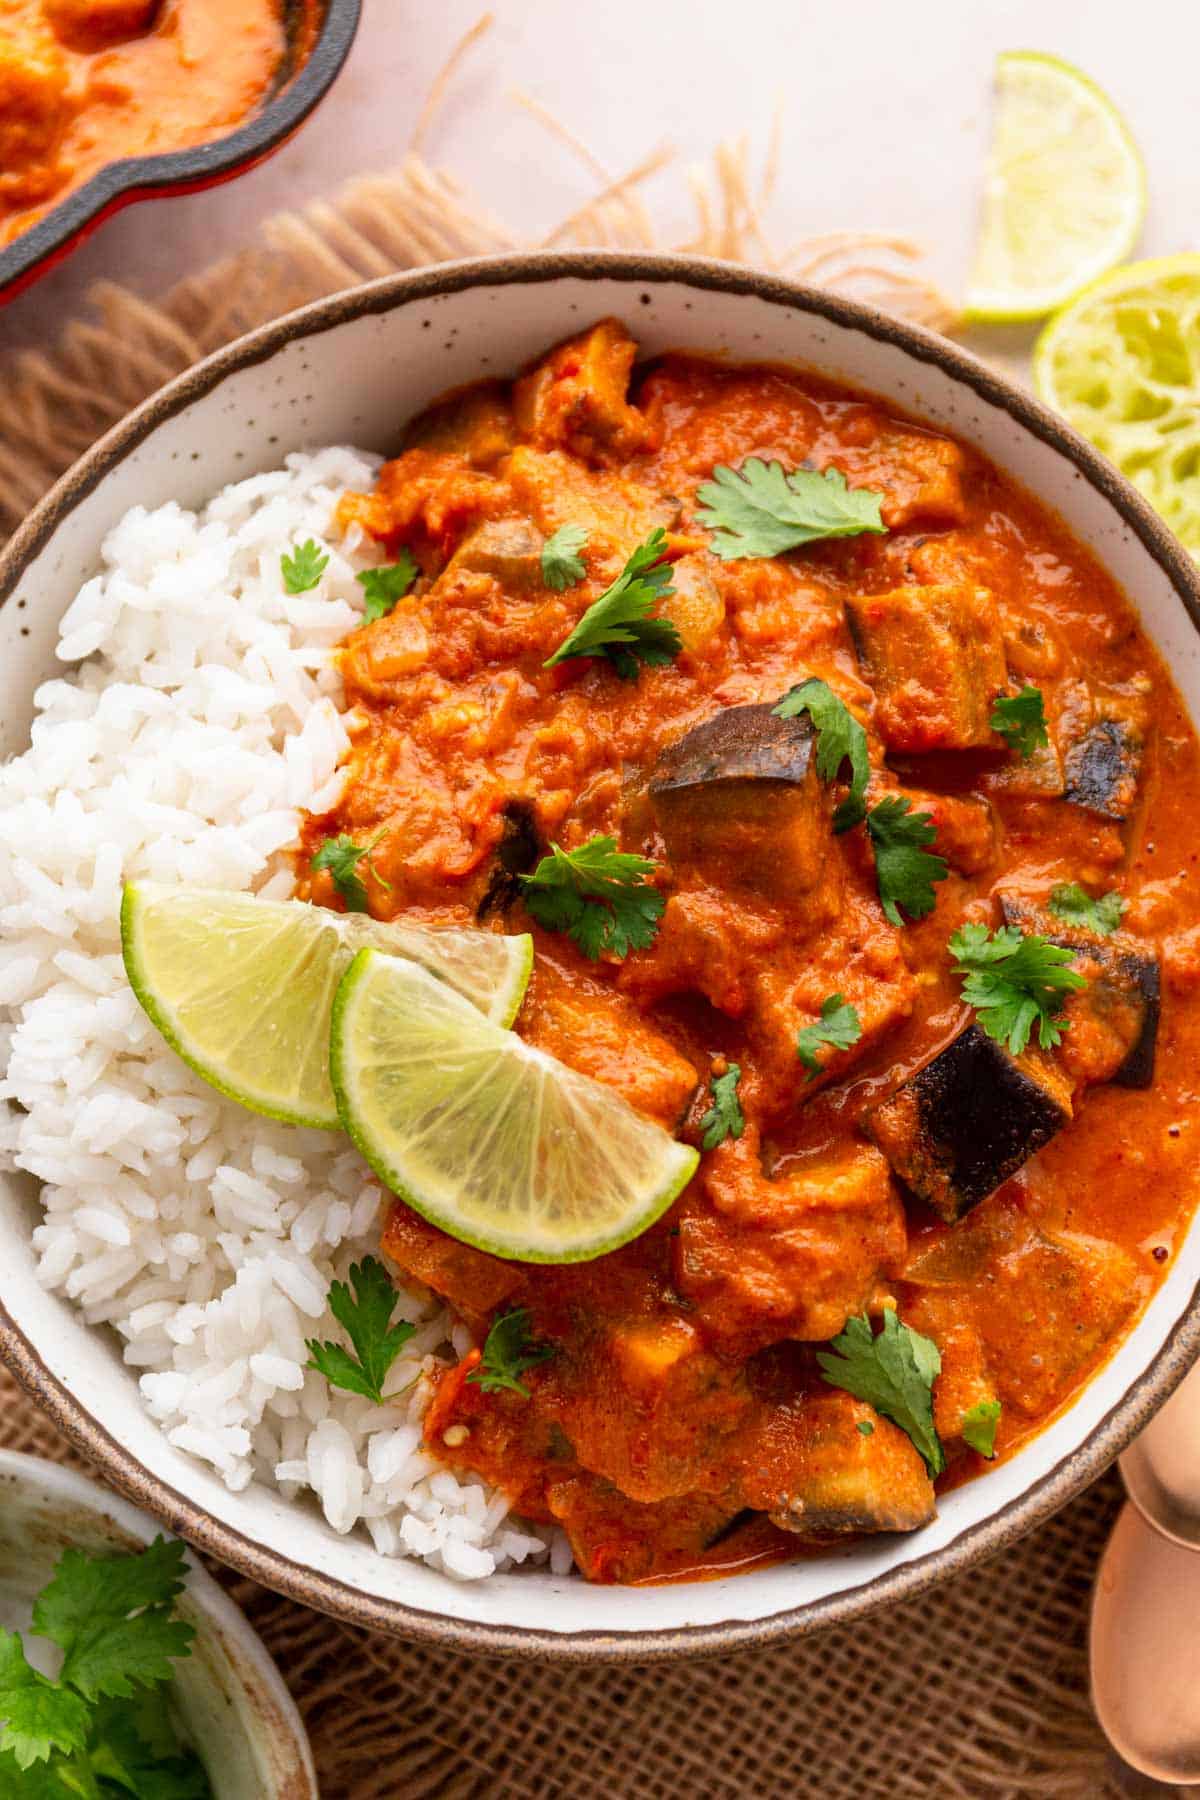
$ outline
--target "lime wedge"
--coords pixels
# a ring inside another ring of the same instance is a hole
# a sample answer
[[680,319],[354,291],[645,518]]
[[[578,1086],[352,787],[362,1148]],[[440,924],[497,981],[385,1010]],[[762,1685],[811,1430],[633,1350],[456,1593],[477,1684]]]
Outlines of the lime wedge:
[[699,1156],[607,1087],[578,1073],[485,1019],[449,988],[412,963],[364,948],[344,976],[334,1004],[330,1065],[342,1120],[352,1139],[385,1185],[450,1236],[502,1257],[547,1264],[590,1260],[634,1238],[663,1213],[690,1179]]
[[1145,176],[1140,153],[1122,118],[1107,95],[1076,68],[1052,56],[1024,51],[1005,53],[997,59],[995,120],[986,171],[980,235],[966,300],[966,318],[981,322],[1027,321],[1052,311],[1132,253],[1145,213]]
[[1039,394],[1108,457],[1137,486],[1192,553],[1200,557],[1200,254],[1192,253],[1136,263],[1116,271],[1090,287],[1046,326],[1034,350],[1034,378]]
[[422,929],[403,923],[387,924],[294,901],[269,902],[248,894],[137,882],[125,886],[121,912],[122,942],[126,971],[138,1000],[171,1047],[206,1081],[251,1109],[296,1124],[336,1130],[340,1123],[328,1069],[329,1020],[338,983],[355,954],[368,943],[414,959],[458,991],[473,1018],[485,1014],[500,1029],[516,1017],[532,963],[532,939],[457,929]]

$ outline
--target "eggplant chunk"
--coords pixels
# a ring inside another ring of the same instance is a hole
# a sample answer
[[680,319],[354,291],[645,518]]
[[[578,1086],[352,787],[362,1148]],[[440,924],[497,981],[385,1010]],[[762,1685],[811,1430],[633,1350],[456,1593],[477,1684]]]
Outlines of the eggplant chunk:
[[1119,823],[1126,821],[1136,808],[1150,728],[1148,690],[1138,683],[1127,690],[1083,690],[1068,709],[1063,721],[1065,798],[1080,808]]
[[[798,1408],[787,1409],[767,1428],[764,1452],[747,1483],[748,1504],[767,1511],[777,1527],[810,1538],[915,1530],[930,1522],[936,1513],[933,1487],[919,1453],[901,1430],[850,1394],[835,1390],[806,1399]],[[860,1424],[872,1426],[869,1434],[858,1430]]]
[[503,807],[503,833],[485,890],[476,908],[476,919],[481,922],[493,913],[505,911],[521,896],[520,876],[531,872],[539,859],[540,847],[535,827],[533,805],[527,800],[512,800]]
[[1071,927],[1016,893],[999,894],[1004,923],[1044,935],[1054,943],[1075,952],[1088,986],[1069,995],[1063,1010],[1071,1028],[1064,1042],[1064,1059],[1083,1080],[1107,1081],[1129,1088],[1148,1088],[1153,1082],[1161,1004],[1161,972],[1157,953],[1127,932],[1103,936],[1081,928]]
[[848,599],[847,617],[865,679],[875,688],[876,724],[889,750],[916,754],[938,750],[988,748],[997,744],[989,723],[994,697],[1007,687],[1007,672],[996,607],[988,590],[970,585],[950,583],[896,588],[890,592]]
[[415,420],[405,434],[404,449],[421,448],[436,453],[456,453],[464,456],[474,469],[491,470],[513,447],[513,426],[511,414],[503,384],[496,383],[471,387],[438,403]]
[[462,571],[490,575],[509,594],[526,594],[539,591],[544,587],[540,558],[545,539],[527,520],[513,518],[483,522],[467,537],[451,559],[439,580],[449,580]]
[[620,459],[645,448],[650,434],[645,416],[627,402],[627,392],[638,348],[619,320],[606,319],[557,347],[543,362],[517,381],[514,391],[514,415],[521,435],[540,448],[562,447],[585,460]]
[[1072,1115],[1070,1083],[1048,1060],[1032,1049],[1016,1060],[976,1024],[970,1025],[940,1053],[864,1116],[861,1123],[908,1189],[951,1223],[982,1201],[1068,1123]]
[[713,875],[718,886],[740,885],[779,899],[811,890],[822,877],[831,840],[827,796],[816,770],[814,728],[807,716],[780,719],[769,704],[729,707],[692,729],[661,753],[650,782],[650,795],[675,870]]

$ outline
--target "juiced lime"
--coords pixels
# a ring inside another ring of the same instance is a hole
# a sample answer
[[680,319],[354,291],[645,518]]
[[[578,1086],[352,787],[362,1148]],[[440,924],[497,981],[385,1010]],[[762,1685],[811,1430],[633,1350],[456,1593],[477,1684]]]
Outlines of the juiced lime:
[[125,887],[121,916],[124,963],[136,997],[171,1046],[203,1079],[252,1109],[295,1124],[335,1129],[340,1125],[328,1067],[330,1018],[338,982],[363,945],[374,945],[433,970],[432,985],[457,992],[471,1016],[507,1027],[520,1007],[532,961],[531,938],[457,929],[423,929],[402,923],[388,924],[295,901],[269,902],[249,894],[135,882]]
[[342,1120],[353,1141],[386,1185],[448,1234],[502,1257],[549,1264],[589,1260],[632,1239],[662,1214],[686,1184],[699,1155],[633,1108],[613,1090],[569,1068],[488,1020],[448,987],[411,962],[363,948],[342,980],[334,1006],[330,1064]]
[[1133,251],[1145,212],[1145,177],[1140,152],[1109,96],[1072,65],[1046,54],[1022,51],[1002,54],[997,60],[995,120],[986,173],[979,241],[966,299],[966,318],[987,322],[1029,320],[1051,312]]
[[1200,557],[1200,253],[1142,261],[1117,270],[1092,286],[1047,324],[1035,349],[1034,376],[1038,392],[1136,484],[1188,548]]

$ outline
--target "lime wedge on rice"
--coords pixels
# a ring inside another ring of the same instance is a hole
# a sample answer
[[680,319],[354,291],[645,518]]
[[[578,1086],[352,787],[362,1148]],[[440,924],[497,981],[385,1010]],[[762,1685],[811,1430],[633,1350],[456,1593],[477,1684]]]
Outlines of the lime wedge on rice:
[[298,901],[270,902],[249,894],[135,882],[126,886],[120,911],[125,969],[138,1000],[172,1048],[206,1081],[249,1108],[290,1123],[336,1130],[340,1123],[328,1067],[330,1017],[338,983],[357,952],[368,943],[412,959],[430,971],[433,986],[453,988],[469,1014],[503,1029],[518,1012],[532,965],[532,939],[471,930],[419,928],[402,922],[383,924],[363,915],[338,913]]
[[368,948],[360,951],[344,977],[334,1005],[331,1051],[333,1081],[345,1129],[385,1185],[449,1235],[500,1257],[547,1264],[590,1260],[634,1238],[663,1214],[691,1178],[699,1153],[638,1112],[613,1090],[567,1067],[489,1020],[418,966]]
[[1052,311],[1131,254],[1143,222],[1146,198],[1144,169],[1138,148],[1114,105],[1104,92],[1073,66],[1052,56],[1026,51],[1001,54],[997,61],[995,118],[986,171],[980,235],[966,299],[966,318],[984,323],[1034,319]]
[[1033,371],[1038,393],[1120,468],[1141,491],[1185,545],[1200,558],[1200,254],[1192,253],[1139,262],[1117,270],[1091,286],[1046,326],[1035,349]]

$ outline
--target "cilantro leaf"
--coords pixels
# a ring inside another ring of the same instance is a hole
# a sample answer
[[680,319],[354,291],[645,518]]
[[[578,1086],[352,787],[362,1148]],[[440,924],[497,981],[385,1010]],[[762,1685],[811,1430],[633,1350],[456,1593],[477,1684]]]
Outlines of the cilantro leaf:
[[737,1091],[741,1070],[739,1064],[731,1063],[723,1074],[714,1077],[710,1083],[712,1105],[699,1122],[703,1132],[702,1145],[704,1150],[712,1150],[729,1136],[738,1140],[744,1133],[745,1121]]
[[661,666],[670,663],[683,647],[676,626],[669,619],[649,616],[652,605],[674,593],[672,565],[664,560],[667,548],[666,532],[660,527],[631,554],[621,573],[585,612],[571,633],[543,665],[548,668],[574,657],[608,657],[621,680],[636,680],[640,664]]
[[889,795],[868,814],[867,829],[873,844],[879,893],[885,915],[894,926],[903,925],[902,908],[912,921],[926,916],[937,904],[933,885],[947,879],[948,865],[944,858],[928,849],[937,837],[929,812],[913,813],[910,799]]
[[844,762],[849,762],[851,773],[850,793],[835,809],[833,823],[835,832],[840,834],[861,822],[866,813],[865,795],[870,775],[867,738],[864,728],[825,682],[817,678],[810,678],[791,690],[773,710],[776,716],[787,718],[807,711],[818,733],[816,758],[818,774],[826,783],[835,779]]
[[520,876],[525,906],[533,918],[547,929],[566,932],[590,960],[597,960],[605,950],[623,958],[632,949],[644,949],[653,942],[666,902],[661,892],[644,878],[654,873],[655,863],[637,855],[618,852],[615,838],[600,835],[568,853],[556,843],[531,874]]
[[868,1315],[850,1318],[841,1334],[832,1340],[830,1352],[818,1352],[817,1361],[827,1382],[854,1395],[897,1424],[909,1437],[923,1459],[932,1479],[945,1469],[944,1453],[932,1417],[932,1385],[942,1366],[937,1344],[901,1322],[893,1308],[883,1311],[882,1329],[874,1336]]
[[372,1400],[377,1405],[384,1404],[383,1383],[392,1365],[413,1334],[416,1326],[403,1321],[390,1324],[397,1299],[397,1291],[382,1263],[370,1255],[349,1269],[349,1285],[335,1280],[329,1294],[330,1310],[349,1335],[355,1355],[336,1343],[310,1340],[305,1343],[311,1358],[306,1367],[324,1375],[331,1384]]
[[174,1601],[183,1589],[186,1570],[184,1545],[159,1538],[136,1556],[89,1557],[74,1548],[62,1554],[53,1578],[35,1602],[32,1617],[33,1631],[56,1642],[65,1653],[59,1680],[93,1702],[102,1696],[128,1699],[137,1689],[170,1680],[172,1659],[188,1654],[194,1627],[172,1616]]
[[[204,1768],[194,1751],[181,1748],[158,1696],[148,1695],[129,1701],[102,1701],[95,1714],[88,1758],[93,1774],[140,1800],[210,1800],[211,1790]],[[100,1791],[108,1794],[107,1784]]]
[[990,720],[991,729],[1005,738],[1010,750],[1017,752],[1024,761],[1030,760],[1037,749],[1050,744],[1042,692],[1027,684],[1014,696],[999,697],[995,700]]
[[0,1630],[0,1720],[4,1720],[0,1748],[11,1752],[20,1770],[29,1770],[33,1764],[46,1761],[55,1750],[69,1754],[83,1750],[86,1745],[89,1711],[82,1697],[40,1675],[26,1660],[20,1634]]
[[1099,935],[1109,935],[1118,930],[1127,903],[1117,891],[1113,890],[1094,900],[1079,883],[1058,883],[1052,890],[1048,902],[1049,910],[1066,924],[1090,930]]
[[281,555],[281,575],[286,592],[290,595],[298,595],[315,588],[328,565],[330,558],[314,540],[310,539],[297,548],[291,557],[286,553]]
[[359,846],[348,834],[325,839],[311,861],[310,868],[315,872],[324,870],[330,872],[335,888],[343,899],[347,913],[365,913],[369,911],[367,888],[356,870],[361,859],[375,881],[386,891],[390,892],[392,885],[378,873],[372,860],[373,852],[386,834],[384,829],[367,846]]
[[825,1066],[816,1053],[819,1048],[827,1045],[835,1050],[849,1049],[862,1037],[861,1020],[855,1007],[845,1002],[841,993],[835,993],[822,1002],[819,1022],[801,1029],[797,1038],[797,1053],[811,1080],[821,1073]]
[[867,489],[850,489],[842,472],[832,467],[822,473],[804,467],[787,474],[782,464],[749,457],[738,470],[720,464],[713,469],[713,479],[699,488],[697,521],[715,532],[711,547],[722,560],[773,556],[812,542],[887,531],[881,520],[882,493]]
[[373,623],[388,615],[399,601],[410,589],[419,572],[419,567],[409,551],[404,548],[395,563],[363,571],[355,577],[365,592],[364,623]]
[[964,1417],[961,1434],[965,1442],[980,1454],[989,1459],[994,1458],[996,1433],[1002,1410],[1001,1401],[993,1399],[979,1401],[968,1410]]
[[467,1382],[479,1385],[484,1392],[512,1391],[528,1400],[530,1390],[518,1379],[524,1372],[554,1356],[553,1347],[534,1341],[531,1335],[529,1310],[518,1308],[501,1315],[493,1322],[484,1344],[481,1361],[467,1376]]
[[589,532],[579,525],[564,524],[544,544],[541,554],[541,574],[546,586],[556,591],[563,591],[581,581],[586,575],[586,567],[578,553],[587,545]]
[[1010,1054],[1017,1057],[1025,1050],[1036,1022],[1040,1047],[1050,1049],[1059,1043],[1068,1023],[1059,1017],[1066,993],[1086,986],[1085,978],[1070,967],[1074,953],[1039,934],[1026,934],[1013,925],[991,933],[984,924],[966,923],[948,940],[956,973],[963,977],[962,1000],[976,1010],[979,1024],[995,1041],[1006,1042]]

